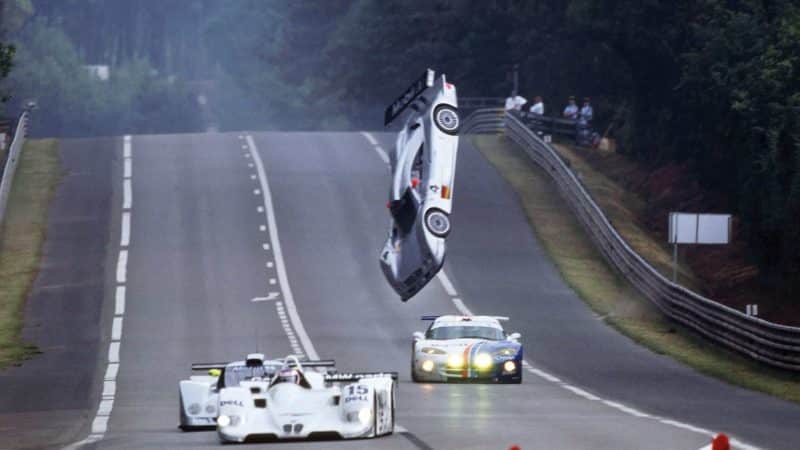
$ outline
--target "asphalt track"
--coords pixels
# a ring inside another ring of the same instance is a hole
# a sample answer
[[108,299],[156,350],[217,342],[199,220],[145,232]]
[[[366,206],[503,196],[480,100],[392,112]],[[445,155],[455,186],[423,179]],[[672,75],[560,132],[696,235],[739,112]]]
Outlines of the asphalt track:
[[[390,222],[385,207],[388,169],[368,137],[358,133],[236,133],[218,134],[139,136],[132,137],[132,204],[126,280],[126,304],[113,406],[103,438],[85,448],[211,448],[219,445],[213,432],[178,432],[177,382],[188,375],[191,362],[231,360],[256,349],[275,357],[298,350],[336,360],[341,370],[391,370],[400,372],[397,421],[404,431],[378,440],[285,444],[286,448],[503,449],[517,443],[524,449],[698,449],[709,442],[709,432],[726,431],[749,444],[778,449],[796,449],[800,407],[719,383],[641,348],[600,322],[563,282],[537,243],[511,189],[467,141],[462,139],[454,197],[453,231],[445,270],[451,283],[435,280],[407,304],[402,304],[383,279],[376,261]],[[411,332],[424,329],[419,315],[458,312],[459,300],[474,313],[509,315],[508,330],[522,332],[529,367],[521,386],[411,384],[408,371]],[[107,336],[114,313],[113,289],[106,289],[99,334]],[[271,227],[264,210],[265,194],[256,159],[262,160],[277,227]],[[120,222],[111,219],[106,260],[117,262]],[[289,287],[308,340],[294,322],[282,321],[280,308],[290,309]],[[114,188],[111,215],[117,216],[123,195]],[[390,149],[392,136],[373,134],[382,148]],[[97,380],[85,403],[97,402],[101,386]],[[117,160],[111,170],[113,187],[122,182]],[[105,150],[121,154],[119,142],[105,144]],[[106,284],[114,284],[114,269],[105,268]],[[106,337],[98,351],[104,365]],[[86,436],[93,410],[83,424]],[[275,300],[251,302],[258,296]]]

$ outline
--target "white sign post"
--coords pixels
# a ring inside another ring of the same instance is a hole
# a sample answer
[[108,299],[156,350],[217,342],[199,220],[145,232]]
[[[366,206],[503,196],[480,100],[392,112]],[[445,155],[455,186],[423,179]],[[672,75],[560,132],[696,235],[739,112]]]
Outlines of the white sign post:
[[672,212],[669,216],[669,243],[673,243],[673,282],[677,282],[677,266],[678,244],[729,244],[731,227],[731,214],[705,214]]

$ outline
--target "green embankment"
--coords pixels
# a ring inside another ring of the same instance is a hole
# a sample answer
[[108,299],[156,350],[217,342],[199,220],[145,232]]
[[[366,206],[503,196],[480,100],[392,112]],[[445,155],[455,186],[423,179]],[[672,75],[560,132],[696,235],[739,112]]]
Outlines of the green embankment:
[[47,227],[47,218],[50,202],[61,175],[57,140],[27,140],[15,177],[6,212],[5,222],[0,232],[0,368],[15,364],[37,352],[36,347],[22,341],[20,337],[25,301],[39,268]]
[[[743,387],[760,391],[795,402],[800,402],[800,375],[772,369],[713,345],[690,331],[668,320],[645,298],[636,292],[606,263],[569,209],[564,204],[555,186],[544,171],[528,159],[517,145],[503,136],[474,136],[473,143],[515,190],[534,232],[565,280],[586,303],[609,324],[627,336],[657,353],[667,355],[701,372]],[[582,162],[577,154],[572,154],[573,164],[580,164],[582,181],[601,206],[612,204],[605,212],[627,240],[636,240],[640,249],[646,243],[655,241],[639,226],[619,226],[630,222],[640,200]],[[659,245],[649,245],[647,253],[658,261],[669,260],[669,255]]]

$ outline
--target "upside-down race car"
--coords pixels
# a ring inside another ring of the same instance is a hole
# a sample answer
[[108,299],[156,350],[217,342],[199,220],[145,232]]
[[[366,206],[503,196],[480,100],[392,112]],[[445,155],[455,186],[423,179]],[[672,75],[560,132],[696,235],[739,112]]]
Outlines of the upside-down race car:
[[[192,371],[208,371],[208,375],[193,375],[187,380],[179,381],[180,409],[180,419],[179,426],[183,431],[210,429],[216,428],[219,411],[218,399],[220,390],[226,387],[234,387],[247,380],[269,378],[284,365],[284,359],[265,360],[264,355],[259,353],[248,354],[245,360],[226,363],[208,363],[192,365]],[[303,363],[306,368],[316,367],[331,368],[336,364],[331,359],[322,361],[307,361]]]
[[441,381],[480,381],[521,384],[523,349],[518,341],[520,337],[519,333],[506,334],[499,322],[508,318],[491,316],[466,316],[446,315],[444,316],[423,316],[421,320],[431,320],[431,324],[425,333],[418,332],[414,333],[412,350],[411,371],[412,379],[416,382]]
[[236,442],[331,438],[336,439],[369,438],[393,433],[395,421],[396,373],[322,373],[305,370],[304,364],[293,356],[288,356],[280,369],[271,376],[241,381],[237,387],[224,387],[219,392],[219,412],[217,433],[222,442]]
[[459,121],[455,86],[447,82],[444,75],[435,80],[433,71],[429,69],[399,98],[388,107],[385,114],[385,124],[389,124],[409,107],[413,110],[399,134],[391,160],[392,181],[388,205],[392,219],[389,236],[380,255],[381,268],[393,289],[406,301],[424,287],[442,267],[445,257],[445,240],[450,232],[450,219],[458,142]]

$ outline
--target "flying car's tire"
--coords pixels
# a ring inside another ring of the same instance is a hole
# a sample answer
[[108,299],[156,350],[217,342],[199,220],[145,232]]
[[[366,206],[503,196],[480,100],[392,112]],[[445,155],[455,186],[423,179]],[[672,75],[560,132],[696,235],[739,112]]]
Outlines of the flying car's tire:
[[437,208],[431,208],[426,212],[425,221],[426,228],[433,234],[438,237],[445,238],[450,233],[451,227],[448,214]]
[[433,119],[438,129],[447,134],[453,135],[457,135],[459,130],[460,122],[459,116],[456,108],[447,104],[443,104],[436,107],[433,114]]

